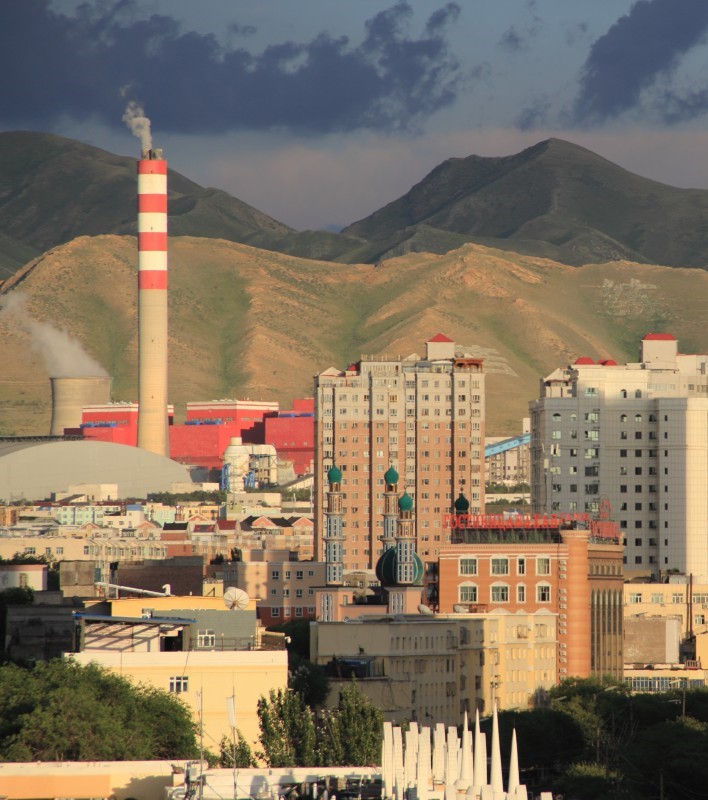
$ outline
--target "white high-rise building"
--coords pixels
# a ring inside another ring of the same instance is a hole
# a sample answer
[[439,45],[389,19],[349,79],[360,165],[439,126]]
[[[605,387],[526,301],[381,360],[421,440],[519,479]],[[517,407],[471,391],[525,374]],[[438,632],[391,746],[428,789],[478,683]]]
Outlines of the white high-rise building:
[[596,362],[583,356],[570,367],[555,370],[541,382],[540,399],[531,403],[531,449],[532,501],[534,512],[605,513],[618,520],[625,540],[625,572],[650,570],[655,576],[672,570],[708,576],[708,355],[679,355],[677,338],[669,334],[647,334],[642,341],[640,362],[620,365],[611,360]]

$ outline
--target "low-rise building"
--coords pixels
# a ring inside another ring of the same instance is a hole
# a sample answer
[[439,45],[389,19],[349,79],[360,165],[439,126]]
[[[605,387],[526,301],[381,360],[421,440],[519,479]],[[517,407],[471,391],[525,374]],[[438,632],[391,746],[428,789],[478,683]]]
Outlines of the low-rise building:
[[257,712],[257,700],[271,691],[287,687],[287,654],[283,638],[273,634],[265,634],[257,624],[255,602],[251,600],[243,610],[228,610],[222,598],[182,597],[127,598],[94,605],[84,613],[78,615],[77,652],[69,656],[81,664],[95,662],[138,683],[143,682],[179,696],[190,708],[203,730],[205,747],[217,751],[222,737],[231,733],[228,712],[229,699],[233,697],[237,727],[252,747],[257,744],[259,731]]
[[557,615],[548,611],[520,612],[495,611],[481,614],[412,614],[360,617],[347,622],[311,622],[311,657],[335,678],[356,678],[362,691],[375,697],[382,692],[382,685],[396,695],[405,694],[409,701],[408,712],[400,716],[426,724],[433,719],[457,726],[463,722],[465,711],[490,712],[496,702],[500,709],[528,709],[537,698],[556,683]]

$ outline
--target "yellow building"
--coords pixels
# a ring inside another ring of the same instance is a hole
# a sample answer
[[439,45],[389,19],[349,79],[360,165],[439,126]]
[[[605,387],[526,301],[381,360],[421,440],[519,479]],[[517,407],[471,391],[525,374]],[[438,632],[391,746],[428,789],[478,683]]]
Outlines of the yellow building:
[[383,682],[398,696],[406,692],[410,700],[406,717],[425,723],[431,719],[450,725],[462,725],[465,711],[491,712],[495,701],[500,709],[526,709],[532,706],[535,694],[553,687],[556,681],[557,615],[544,611],[533,613],[438,614],[434,615],[415,614],[358,618],[349,622],[319,622],[311,624],[311,655],[318,664],[327,667],[330,674],[345,677],[355,675],[364,694],[371,683],[373,697],[380,693]]
[[283,638],[263,633],[256,623],[255,602],[251,600],[243,610],[228,610],[220,597],[155,597],[149,596],[95,604],[87,614],[77,615],[81,625],[79,651],[69,656],[81,664],[94,662],[138,683],[142,682],[175,694],[189,706],[198,722],[203,723],[204,747],[217,751],[222,736],[230,733],[228,709],[229,698],[234,698],[237,728],[253,748],[257,743],[259,731],[257,713],[257,700],[273,690],[286,688],[288,663]]

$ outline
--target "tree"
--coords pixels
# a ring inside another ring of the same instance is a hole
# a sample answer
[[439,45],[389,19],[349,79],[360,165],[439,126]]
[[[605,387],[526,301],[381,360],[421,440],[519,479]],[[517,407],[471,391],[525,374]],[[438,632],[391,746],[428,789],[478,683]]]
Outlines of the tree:
[[355,681],[342,689],[337,710],[324,712],[320,720],[318,749],[323,766],[371,766],[380,762],[383,721],[383,714],[361,692]]
[[257,762],[249,745],[242,735],[241,731],[236,729],[236,741],[224,735],[220,742],[218,765],[223,768],[248,768],[257,766]]
[[188,708],[171,695],[151,687],[138,686],[94,664],[83,666],[71,661],[56,659],[49,662],[43,662],[30,669],[11,664],[0,667],[0,760],[16,761],[53,760],[137,760],[196,757],[198,751],[195,724]]
[[270,767],[315,766],[316,751],[315,747],[316,739],[313,715],[300,695],[292,690],[270,690],[269,699],[261,697],[258,702],[257,710],[260,726],[260,742],[263,749],[261,755]]
[[324,704],[329,693],[330,682],[324,668],[300,656],[292,651],[289,655],[289,663],[288,686],[302,697],[306,705],[313,709]]
[[554,789],[575,800],[608,800],[619,797],[619,789],[622,777],[620,773],[609,770],[605,767],[594,763],[578,763],[570,766],[561,778],[554,782]]

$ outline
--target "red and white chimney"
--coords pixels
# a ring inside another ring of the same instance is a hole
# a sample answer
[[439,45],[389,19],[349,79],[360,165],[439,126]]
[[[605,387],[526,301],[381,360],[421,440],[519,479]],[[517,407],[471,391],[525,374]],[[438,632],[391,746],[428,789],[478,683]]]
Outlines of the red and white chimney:
[[138,447],[169,457],[168,406],[168,306],[167,281],[168,270],[167,247],[167,163],[163,158],[161,149],[144,150],[138,164],[138,307],[139,377]]

